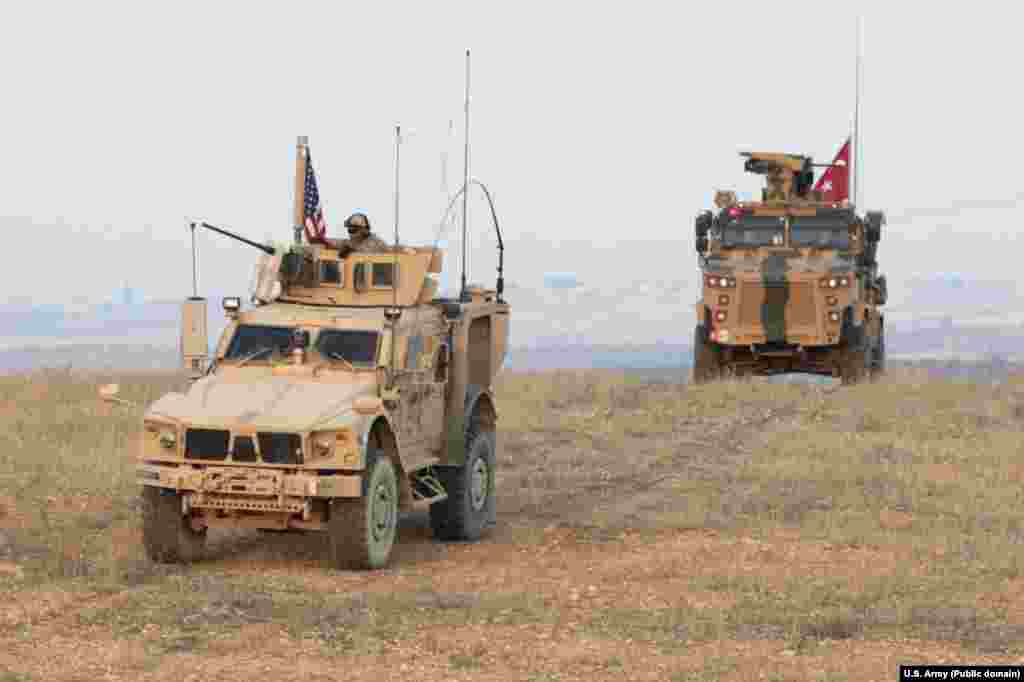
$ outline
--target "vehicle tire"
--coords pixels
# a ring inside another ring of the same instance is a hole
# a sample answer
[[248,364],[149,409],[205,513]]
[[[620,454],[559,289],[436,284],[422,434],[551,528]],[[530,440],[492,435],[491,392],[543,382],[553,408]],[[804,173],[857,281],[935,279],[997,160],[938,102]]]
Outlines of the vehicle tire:
[[884,318],[882,318],[880,326],[879,336],[874,355],[871,369],[872,379],[875,380],[879,379],[884,375],[885,369],[885,345]]
[[859,383],[864,380],[868,373],[870,360],[867,344],[845,345],[839,350],[840,377],[842,385],[851,385]]
[[704,325],[698,325],[695,330],[694,341],[694,355],[693,382],[699,384],[721,379],[723,374],[721,364],[720,354],[717,348],[707,340],[707,335]]
[[496,510],[495,487],[496,456],[495,451],[496,438],[493,430],[479,430],[472,425],[467,437],[466,460],[462,466],[435,466],[438,478],[447,492],[447,498],[431,505],[429,511],[431,526],[435,538],[447,541],[463,540],[468,541],[478,541],[486,528],[494,522]]
[[339,569],[370,570],[379,569],[387,565],[397,534],[399,488],[396,468],[390,457],[382,454],[371,456],[367,464],[364,494],[358,499],[337,498],[331,501],[327,531],[332,565]]
[[141,495],[143,544],[147,555],[152,561],[159,563],[189,563],[200,558],[205,544],[206,531],[197,531],[193,529],[188,517],[182,514],[182,499],[179,493],[166,489],[144,486]]

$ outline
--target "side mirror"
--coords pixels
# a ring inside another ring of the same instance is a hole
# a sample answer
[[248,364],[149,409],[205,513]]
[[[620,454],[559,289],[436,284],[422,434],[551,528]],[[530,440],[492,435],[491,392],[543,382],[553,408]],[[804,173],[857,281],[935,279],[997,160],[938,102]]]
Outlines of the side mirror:
[[698,238],[706,236],[711,228],[713,221],[712,213],[705,211],[697,216],[695,222],[695,233]]
[[867,227],[866,234],[868,240],[874,242],[880,242],[882,227],[885,223],[884,213],[880,212],[868,212],[866,216]]

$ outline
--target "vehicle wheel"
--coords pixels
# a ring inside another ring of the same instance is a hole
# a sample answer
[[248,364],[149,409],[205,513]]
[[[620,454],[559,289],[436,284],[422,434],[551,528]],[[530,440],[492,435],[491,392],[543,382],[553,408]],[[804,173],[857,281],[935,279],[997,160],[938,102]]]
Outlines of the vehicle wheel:
[[695,330],[694,341],[694,362],[693,377],[694,383],[705,383],[722,378],[722,370],[719,350],[707,340],[707,334],[703,325],[698,325]]
[[331,501],[328,531],[331,560],[335,567],[343,569],[379,569],[387,564],[396,536],[398,516],[398,479],[394,464],[388,455],[371,456],[367,466],[365,492],[360,499],[335,499]]
[[493,522],[496,510],[495,489],[495,433],[491,431],[477,431],[472,428],[468,440],[466,460],[463,466],[436,466],[438,477],[448,494],[446,499],[432,504],[429,509],[431,526],[435,538],[443,540],[461,540],[476,541],[481,537],[485,528]]
[[143,544],[147,555],[152,561],[160,563],[189,563],[200,558],[205,544],[206,531],[197,531],[192,528],[189,518],[182,514],[182,500],[181,495],[170,490],[148,486],[144,486],[141,495]]
[[871,372],[873,381],[879,379],[884,375],[885,367],[885,345],[884,322],[884,318],[882,318],[879,335],[872,363]]
[[839,360],[840,364],[840,377],[842,385],[851,385],[859,383],[867,376],[870,361],[867,344],[861,344],[857,346],[845,346],[841,348]]

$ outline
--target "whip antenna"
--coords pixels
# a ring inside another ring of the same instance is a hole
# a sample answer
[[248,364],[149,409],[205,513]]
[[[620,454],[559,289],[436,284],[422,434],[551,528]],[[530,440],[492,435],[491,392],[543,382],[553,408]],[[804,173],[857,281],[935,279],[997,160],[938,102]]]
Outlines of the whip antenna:
[[466,246],[468,203],[469,171],[470,149],[469,139],[470,103],[470,50],[466,49],[466,58],[465,102],[464,161],[463,204],[462,220],[461,269],[461,282],[460,301],[467,301],[466,266]]
[[398,263],[399,223],[399,203],[400,165],[401,125],[395,125],[395,181],[394,204],[394,236],[392,285],[393,291],[393,307],[397,309]]

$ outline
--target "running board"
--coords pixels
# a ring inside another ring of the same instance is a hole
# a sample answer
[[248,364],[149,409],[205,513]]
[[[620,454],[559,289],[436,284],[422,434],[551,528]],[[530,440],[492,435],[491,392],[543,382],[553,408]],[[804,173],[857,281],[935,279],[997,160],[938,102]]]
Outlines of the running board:
[[433,475],[431,467],[426,467],[410,474],[413,501],[409,508],[415,511],[427,511],[432,504],[448,499],[447,493],[440,481]]

